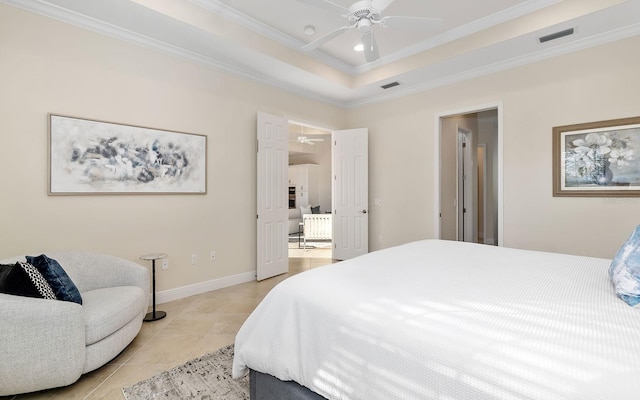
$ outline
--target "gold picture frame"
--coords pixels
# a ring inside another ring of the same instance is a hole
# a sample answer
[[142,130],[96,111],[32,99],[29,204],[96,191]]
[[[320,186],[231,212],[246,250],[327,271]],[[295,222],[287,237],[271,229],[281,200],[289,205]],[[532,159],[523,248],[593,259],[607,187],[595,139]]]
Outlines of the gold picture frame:
[[553,196],[560,197],[631,197],[640,196],[640,117],[627,118],[553,127]]

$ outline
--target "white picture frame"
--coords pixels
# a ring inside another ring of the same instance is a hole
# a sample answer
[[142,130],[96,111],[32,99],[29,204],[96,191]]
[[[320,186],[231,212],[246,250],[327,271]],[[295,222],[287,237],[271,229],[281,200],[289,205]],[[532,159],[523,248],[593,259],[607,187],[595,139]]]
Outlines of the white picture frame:
[[49,114],[49,164],[48,195],[108,195],[131,194],[206,194],[207,136],[187,133],[53,114]]

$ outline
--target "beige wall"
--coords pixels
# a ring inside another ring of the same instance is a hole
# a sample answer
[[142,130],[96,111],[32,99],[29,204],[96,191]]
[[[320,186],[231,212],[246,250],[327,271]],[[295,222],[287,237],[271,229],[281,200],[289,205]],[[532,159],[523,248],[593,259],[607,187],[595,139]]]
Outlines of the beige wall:
[[383,237],[383,241],[372,240],[370,248],[374,249],[412,240],[434,237],[434,115],[499,102],[503,103],[504,161],[504,246],[562,252],[610,258],[640,220],[640,200],[636,198],[620,199],[592,198],[552,198],[552,127],[562,125],[634,116],[640,115],[640,98],[637,93],[640,88],[640,36],[594,48],[387,102],[349,111],[350,127],[369,126],[370,144],[370,198],[384,198],[384,205],[371,214],[372,238]]
[[[80,248],[110,253],[134,260],[145,252],[162,251],[170,254],[170,269],[159,276],[158,290],[176,288],[255,270],[255,130],[257,110],[340,127],[368,127],[370,140],[370,199],[383,199],[383,205],[370,207],[370,250],[418,239],[434,237],[435,114],[502,101],[504,142],[504,242],[506,246],[610,257],[636,224],[640,209],[639,199],[557,198],[551,197],[551,128],[555,126],[639,115],[640,61],[640,36],[496,74],[370,106],[343,110],[221,73],[215,70],[129,44],[0,4],[0,131],[2,153],[0,175],[3,193],[0,197],[0,257],[54,248]],[[47,112],[203,134],[208,136],[208,194],[188,196],[47,196],[47,137],[46,118]],[[205,260],[209,250],[217,250],[218,261],[212,265]],[[202,261],[196,266],[190,266],[190,254],[197,251]]]
[[[0,197],[0,258],[54,248],[78,248],[110,253],[141,262],[137,257],[148,252],[167,252],[170,258],[170,268],[158,275],[158,291],[176,288],[255,270],[256,166],[255,157],[256,113],[260,111],[324,122],[328,126],[344,126],[346,111],[227,75],[213,69],[126,43],[5,5],[0,5],[0,119],[1,156],[0,180],[3,193]],[[52,196],[47,196],[47,116],[49,112],[87,118],[202,134],[208,136],[208,193],[204,195]],[[192,252],[199,253],[200,262],[196,267],[190,264]],[[209,250],[217,250],[216,263],[207,262]]]

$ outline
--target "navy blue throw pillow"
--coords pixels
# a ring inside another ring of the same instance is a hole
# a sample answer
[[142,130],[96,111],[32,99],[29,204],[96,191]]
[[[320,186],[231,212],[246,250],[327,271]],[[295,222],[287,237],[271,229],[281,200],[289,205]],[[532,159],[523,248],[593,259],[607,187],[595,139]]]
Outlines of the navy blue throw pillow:
[[43,254],[37,257],[31,256],[26,256],[27,263],[34,265],[50,285],[58,300],[75,302],[81,305],[82,303],[82,299],[79,291],[71,279],[57,261]]

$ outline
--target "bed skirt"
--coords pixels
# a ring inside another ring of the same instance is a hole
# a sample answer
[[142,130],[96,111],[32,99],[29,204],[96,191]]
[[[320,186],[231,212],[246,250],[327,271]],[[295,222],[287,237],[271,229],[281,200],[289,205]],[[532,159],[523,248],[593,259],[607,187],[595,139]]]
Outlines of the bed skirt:
[[250,370],[250,400],[328,400],[317,394],[293,381],[282,381],[270,375]]

